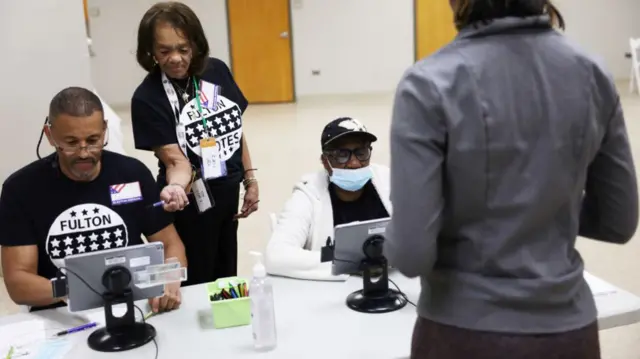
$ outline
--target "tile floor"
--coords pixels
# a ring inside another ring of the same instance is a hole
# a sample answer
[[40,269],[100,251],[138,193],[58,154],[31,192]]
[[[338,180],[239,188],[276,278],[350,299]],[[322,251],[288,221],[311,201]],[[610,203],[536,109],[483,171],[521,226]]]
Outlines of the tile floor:
[[[371,131],[379,135],[379,141],[374,148],[373,160],[385,164],[389,162],[387,137],[392,97],[389,93],[376,95],[330,96],[302,99],[296,104],[250,106],[245,116],[245,131],[255,167],[259,168],[257,175],[260,181],[261,199],[259,211],[241,223],[239,233],[240,242],[239,269],[241,274],[248,274],[251,266],[248,250],[263,250],[269,235],[269,213],[279,211],[295,183],[302,174],[319,169],[319,135],[326,122],[338,116],[350,116],[358,118],[367,124]],[[617,246],[581,239],[578,245],[589,272],[640,296],[640,260],[640,230],[635,239],[625,246]],[[640,324],[600,332],[604,359],[640,359]],[[634,148],[635,158],[640,158],[640,96],[627,94],[626,84],[620,84],[630,137]],[[157,167],[155,159],[151,153],[134,150],[128,110],[118,111],[122,118],[125,148],[129,155],[139,158],[156,173]],[[7,296],[4,286],[0,284],[0,315],[12,314],[18,310]]]

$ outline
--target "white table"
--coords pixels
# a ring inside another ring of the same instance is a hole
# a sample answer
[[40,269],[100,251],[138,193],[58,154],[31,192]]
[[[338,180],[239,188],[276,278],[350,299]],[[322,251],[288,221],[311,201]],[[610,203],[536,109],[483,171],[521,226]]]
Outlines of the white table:
[[[347,358],[405,358],[409,356],[411,336],[416,316],[415,308],[409,305],[400,311],[384,314],[362,314],[348,309],[345,304],[346,295],[362,287],[362,279],[354,277],[345,282],[314,282],[272,277],[274,285],[278,334],[278,349],[267,353],[257,353],[252,350],[251,326],[215,330],[211,322],[211,313],[204,285],[183,288],[184,303],[180,310],[153,317],[148,320],[158,331],[159,358],[202,358],[209,357],[232,358],[326,358],[330,357]],[[605,329],[640,322],[640,298],[613,286],[593,276],[585,274],[594,294],[599,312],[600,329]],[[154,359],[155,349],[153,343],[128,352],[112,354],[94,352],[87,347],[86,340],[91,331],[72,334],[76,345],[66,358],[119,358]],[[48,328],[67,328],[82,323],[64,308],[30,314],[24,313],[0,318],[0,326],[36,318],[46,318]],[[417,301],[420,289],[419,282],[393,273],[392,278],[413,302]],[[138,302],[139,307],[147,304]]]

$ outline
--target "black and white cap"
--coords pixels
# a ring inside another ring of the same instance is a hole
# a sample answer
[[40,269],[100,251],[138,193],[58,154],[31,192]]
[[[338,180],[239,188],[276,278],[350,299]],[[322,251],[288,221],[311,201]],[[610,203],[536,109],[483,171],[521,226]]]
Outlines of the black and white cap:
[[358,120],[348,117],[342,117],[332,121],[326,125],[322,132],[321,139],[321,146],[324,148],[333,141],[347,135],[360,135],[370,141],[373,142],[377,141],[377,137],[369,132],[365,126]]

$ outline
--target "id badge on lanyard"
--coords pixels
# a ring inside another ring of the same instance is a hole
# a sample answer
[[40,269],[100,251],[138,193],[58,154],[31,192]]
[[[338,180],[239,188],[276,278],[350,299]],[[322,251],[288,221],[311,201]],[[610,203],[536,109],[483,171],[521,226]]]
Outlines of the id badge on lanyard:
[[[226,176],[227,172],[226,163],[220,159],[220,148],[214,137],[209,137],[205,131],[206,137],[200,139],[201,163],[202,177],[206,180]],[[186,126],[180,119],[180,105],[177,95],[166,74],[162,73],[162,81],[165,91],[174,113],[176,124],[176,131],[178,142],[183,153],[188,159],[187,148]],[[193,82],[196,93],[196,102],[198,107],[198,111],[201,116],[204,129],[208,128],[206,120],[202,115],[202,107],[200,97],[200,91],[197,80],[193,79]],[[210,101],[212,105],[216,105],[217,95],[219,89],[217,86],[207,83],[212,89],[213,101]]]
[[210,209],[215,206],[215,202],[208,186],[205,180],[200,177],[193,182],[192,189],[196,202],[199,213],[202,213]]

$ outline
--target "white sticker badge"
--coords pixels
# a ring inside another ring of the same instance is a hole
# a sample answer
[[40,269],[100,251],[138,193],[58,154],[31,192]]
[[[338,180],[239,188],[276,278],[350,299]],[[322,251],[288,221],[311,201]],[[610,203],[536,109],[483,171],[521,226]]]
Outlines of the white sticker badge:
[[112,205],[117,205],[130,203],[139,201],[143,199],[139,182],[133,182],[129,183],[112,185],[109,187]]
[[218,96],[220,93],[220,87],[207,81],[201,80],[200,83],[200,93],[203,105],[207,108],[217,111],[218,107]]

